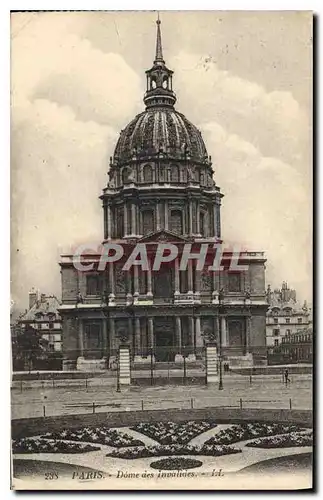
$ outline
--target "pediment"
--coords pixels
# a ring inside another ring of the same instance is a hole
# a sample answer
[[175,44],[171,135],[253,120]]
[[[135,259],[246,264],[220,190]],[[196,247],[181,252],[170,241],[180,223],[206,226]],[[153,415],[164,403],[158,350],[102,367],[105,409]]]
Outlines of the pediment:
[[179,235],[167,230],[161,230],[156,232],[148,234],[142,238],[138,240],[138,243],[153,243],[157,242],[170,243],[184,243],[190,241],[188,238],[184,238],[180,236]]

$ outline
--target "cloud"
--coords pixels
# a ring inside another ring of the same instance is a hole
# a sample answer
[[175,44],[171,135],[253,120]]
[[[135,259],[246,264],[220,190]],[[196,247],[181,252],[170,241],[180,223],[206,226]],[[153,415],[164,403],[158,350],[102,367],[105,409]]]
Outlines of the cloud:
[[[67,251],[74,242],[89,240],[101,240],[103,235],[101,202],[98,198],[107,182],[106,176],[109,166],[109,157],[113,152],[121,122],[129,121],[137,110],[139,91],[139,78],[118,54],[106,54],[92,47],[90,42],[70,33],[71,25],[65,26],[61,19],[56,24],[49,21],[47,15],[42,20],[36,15],[12,42],[12,193],[11,197],[12,213],[12,294],[16,302],[25,304],[30,286],[35,286],[46,292],[60,294],[59,266],[59,248]],[[19,29],[19,22],[12,29]]]
[[[206,122],[215,120],[232,134],[236,135],[251,143],[261,151],[262,155],[267,156],[279,157],[285,161],[290,162],[299,170],[304,169],[304,159],[308,162],[307,154],[309,143],[310,118],[293,96],[291,92],[281,91],[275,91],[267,92],[265,88],[255,82],[240,78],[227,71],[220,70],[212,58],[197,54],[191,54],[181,51],[171,62],[172,66],[177,68],[174,80],[174,86],[179,96],[180,103],[190,109],[190,117],[193,122]],[[191,96],[195,96],[194,102]]]
[[251,250],[265,251],[267,259],[267,281],[277,286],[285,279],[298,289],[300,297],[304,299],[311,295],[311,284],[309,278],[311,274],[311,240],[310,197],[302,175],[290,165],[277,158],[262,156],[260,151],[242,138],[229,133],[217,123],[211,122],[200,127],[215,165],[215,180],[225,195],[222,204],[222,235],[225,241],[238,243]]

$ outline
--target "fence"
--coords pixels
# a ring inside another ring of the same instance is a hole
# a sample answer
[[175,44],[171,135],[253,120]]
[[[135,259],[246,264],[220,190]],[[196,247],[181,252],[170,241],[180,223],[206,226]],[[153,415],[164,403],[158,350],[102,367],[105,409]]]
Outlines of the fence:
[[249,399],[242,398],[230,399],[223,397],[187,397],[180,399],[141,399],[137,398],[115,399],[111,402],[103,401],[82,401],[78,402],[44,401],[36,401],[28,404],[28,411],[25,403],[12,403],[12,419],[23,418],[76,415],[85,414],[94,414],[104,412],[138,412],[148,410],[169,410],[173,409],[184,410],[210,408],[234,408],[242,410],[251,409],[274,409],[281,410],[304,409],[305,407],[296,400],[291,398],[283,398],[275,400]]

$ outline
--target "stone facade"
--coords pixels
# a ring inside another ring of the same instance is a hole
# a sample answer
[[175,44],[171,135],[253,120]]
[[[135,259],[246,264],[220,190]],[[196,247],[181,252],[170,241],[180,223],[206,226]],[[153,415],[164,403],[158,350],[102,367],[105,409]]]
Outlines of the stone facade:
[[147,90],[144,97],[146,110],[137,116],[122,130],[113,156],[110,160],[109,180],[101,196],[104,218],[104,244],[121,243],[127,256],[137,243],[144,243],[148,251],[149,269],[144,272],[135,265],[131,271],[122,271],[123,261],[110,265],[103,271],[98,270],[99,255],[82,255],[83,259],[95,265],[90,273],[80,273],[74,268],[72,255],[65,255],[61,258],[63,337],[65,368],[85,369],[96,359],[101,366],[113,367],[118,348],[121,344],[130,346],[131,357],[134,363],[157,361],[181,361],[184,355],[191,361],[204,357],[204,347],[208,340],[222,345],[222,355],[235,364],[251,364],[265,356],[265,332],[267,303],[265,293],[265,258],[263,252],[244,252],[238,256],[248,270],[232,273],[228,267],[234,254],[227,250],[222,259],[224,270],[220,272],[196,269],[196,261],[190,260],[187,270],[183,271],[179,269],[179,258],[157,271],[152,271],[151,260],[157,243],[164,242],[176,245],[180,256],[186,243],[199,248],[201,244],[209,244],[207,259],[214,261],[214,244],[221,244],[221,202],[223,195],[213,179],[214,172],[200,131],[174,108],[176,98],[172,85],[172,71],[166,67],[162,54],[160,24],[158,20],[156,56],[153,66],[147,73]]
[[18,325],[22,330],[30,326],[32,327],[41,333],[42,338],[48,341],[48,349],[55,351],[62,351],[62,321],[59,312],[60,303],[55,296],[48,296],[45,294],[40,294],[38,290],[32,289],[29,294],[29,309],[18,318]]
[[269,306],[266,318],[266,342],[268,347],[277,346],[281,344],[283,338],[297,334],[302,331],[311,327],[311,311],[306,302],[302,305],[297,301],[296,290],[289,288],[287,283],[283,281],[281,289],[272,290],[268,285],[267,294],[267,298]]

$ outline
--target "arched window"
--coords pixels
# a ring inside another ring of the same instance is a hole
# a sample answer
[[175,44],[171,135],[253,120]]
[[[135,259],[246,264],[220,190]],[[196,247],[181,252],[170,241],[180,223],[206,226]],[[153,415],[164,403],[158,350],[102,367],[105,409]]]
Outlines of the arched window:
[[178,234],[183,234],[183,228],[182,211],[180,210],[173,210],[171,211],[170,220],[170,230],[175,233]]
[[152,183],[153,181],[153,170],[151,165],[145,165],[143,168],[143,182],[148,183]]
[[144,210],[142,213],[142,222],[143,232],[142,230],[143,235],[145,235],[154,231],[154,214],[153,210],[149,210]]
[[172,165],[170,171],[170,178],[171,182],[178,183],[179,181],[179,169],[177,165]]
[[122,178],[123,184],[125,184],[131,182],[131,174],[132,172],[130,168],[129,167],[125,167],[122,171]]

